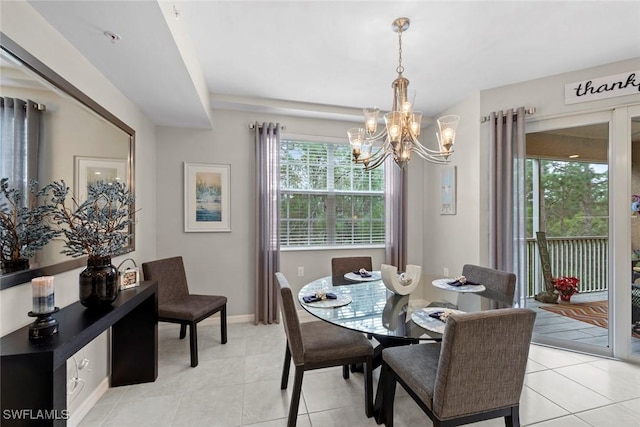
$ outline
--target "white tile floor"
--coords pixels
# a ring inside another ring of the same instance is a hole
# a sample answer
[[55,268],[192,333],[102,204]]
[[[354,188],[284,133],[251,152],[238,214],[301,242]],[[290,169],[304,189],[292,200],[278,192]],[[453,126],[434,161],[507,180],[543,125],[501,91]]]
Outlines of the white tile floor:
[[[154,383],[109,389],[81,422],[80,427],[105,426],[239,426],[274,427],[285,426],[292,381],[287,391],[280,391],[280,377],[284,354],[285,336],[281,325],[255,325],[242,323],[228,325],[228,344],[220,345],[219,325],[203,325],[199,327],[199,367],[190,368],[188,339],[178,340],[179,326],[164,324],[159,325],[159,377]],[[616,361],[532,345],[521,403],[521,424],[549,427],[640,427],[640,366]],[[350,380],[342,380],[341,367],[305,372],[297,426],[304,427],[376,426],[375,421],[364,415],[362,374],[352,374]],[[395,402],[395,425],[399,427],[410,426],[431,426],[431,422],[404,391],[398,390]],[[502,418],[473,424],[479,426],[505,426]],[[376,384],[379,368],[374,374]]]

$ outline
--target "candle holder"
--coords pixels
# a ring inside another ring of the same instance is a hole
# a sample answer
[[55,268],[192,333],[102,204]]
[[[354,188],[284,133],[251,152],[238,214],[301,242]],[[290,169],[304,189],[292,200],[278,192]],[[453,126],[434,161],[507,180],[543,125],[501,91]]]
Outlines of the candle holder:
[[35,313],[31,311],[28,314],[29,317],[34,317],[38,318],[29,326],[29,338],[36,340],[51,336],[58,332],[58,321],[51,316],[60,310],[56,306],[53,311],[46,313]]

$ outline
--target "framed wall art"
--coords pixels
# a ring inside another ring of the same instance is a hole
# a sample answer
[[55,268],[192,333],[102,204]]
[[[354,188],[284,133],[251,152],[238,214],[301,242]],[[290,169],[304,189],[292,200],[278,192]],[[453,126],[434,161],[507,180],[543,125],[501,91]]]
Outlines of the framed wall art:
[[230,165],[192,163],[184,162],[184,232],[230,232]]
[[445,215],[456,215],[456,166],[442,166],[440,173],[440,214]]
[[99,181],[103,181],[107,183],[120,182],[128,185],[127,172],[127,159],[111,158],[92,157],[74,156],[75,166],[75,172],[74,193],[76,198],[81,201],[87,200],[87,189],[89,185],[94,184]]

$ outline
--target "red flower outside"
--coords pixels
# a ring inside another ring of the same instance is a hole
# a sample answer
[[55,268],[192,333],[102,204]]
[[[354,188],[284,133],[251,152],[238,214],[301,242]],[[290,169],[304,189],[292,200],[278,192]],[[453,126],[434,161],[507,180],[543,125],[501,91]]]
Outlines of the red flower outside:
[[578,287],[579,279],[575,277],[569,276],[563,276],[558,278],[554,278],[553,281],[554,288],[562,295],[566,296],[570,296],[575,293],[579,293]]

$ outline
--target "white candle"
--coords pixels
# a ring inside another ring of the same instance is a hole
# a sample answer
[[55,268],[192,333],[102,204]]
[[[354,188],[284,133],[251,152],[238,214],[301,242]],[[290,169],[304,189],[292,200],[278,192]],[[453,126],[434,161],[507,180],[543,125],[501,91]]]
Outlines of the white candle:
[[32,279],[32,301],[33,307],[32,312],[35,314],[41,314],[53,312],[55,307],[54,294],[54,276],[42,276],[37,278]]

